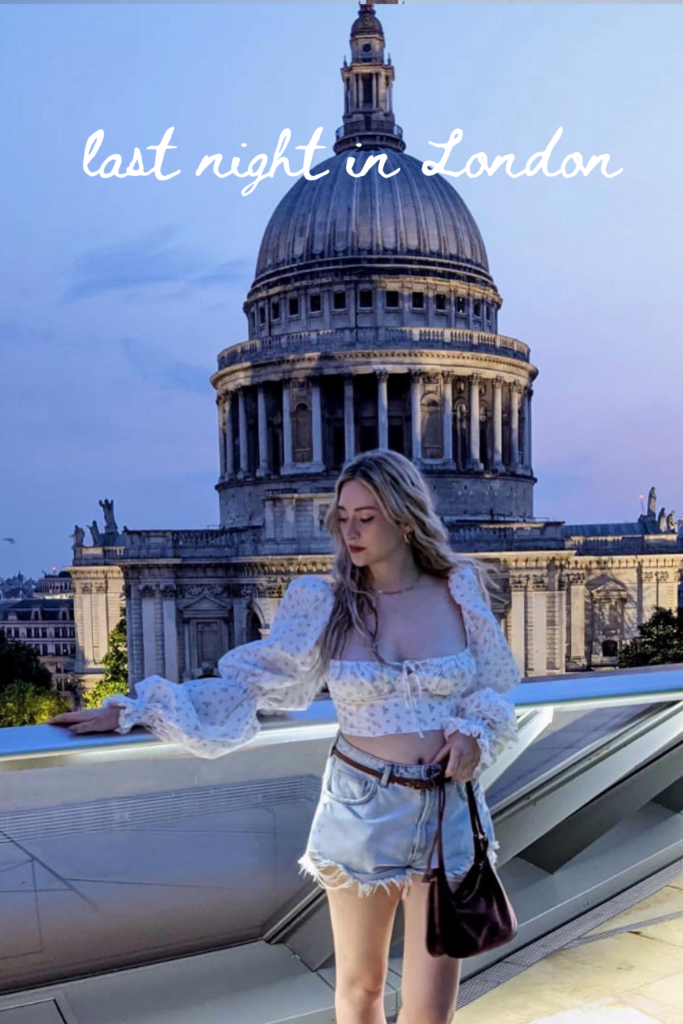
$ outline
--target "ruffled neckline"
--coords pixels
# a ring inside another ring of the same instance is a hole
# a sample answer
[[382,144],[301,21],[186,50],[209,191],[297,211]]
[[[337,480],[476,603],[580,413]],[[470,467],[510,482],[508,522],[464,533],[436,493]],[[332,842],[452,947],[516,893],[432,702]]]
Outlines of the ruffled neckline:
[[446,655],[434,656],[418,659],[405,659],[401,661],[394,661],[388,658],[386,664],[375,659],[330,659],[330,665],[341,666],[371,666],[376,665],[385,668],[393,668],[397,671],[402,673],[409,669],[452,660],[460,660],[467,656],[474,657],[466,611],[466,603],[463,599],[458,587],[463,572],[473,572],[468,566],[463,569],[453,569],[448,576],[449,592],[460,608],[468,644],[461,651]]
[[469,643],[465,648],[458,652],[451,654],[430,657],[419,659],[405,659],[401,661],[394,661],[388,658],[386,664],[375,659],[330,659],[330,664],[346,666],[350,665],[357,666],[377,665],[383,668],[395,668],[400,672],[410,666],[421,666],[453,660],[459,660],[468,655],[472,655]]

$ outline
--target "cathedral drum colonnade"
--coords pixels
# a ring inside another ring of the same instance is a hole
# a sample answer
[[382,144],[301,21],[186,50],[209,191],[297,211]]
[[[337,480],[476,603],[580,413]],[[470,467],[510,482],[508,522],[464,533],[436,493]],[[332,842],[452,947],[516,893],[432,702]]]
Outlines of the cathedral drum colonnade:
[[[495,559],[501,586],[492,603],[523,674],[538,675],[616,664],[616,649],[659,604],[674,608],[683,550],[672,515],[654,515],[654,489],[639,523],[570,525],[533,518],[532,389],[538,373],[526,343],[498,332],[501,302],[476,220],[446,177],[423,174],[421,161],[409,155],[393,110],[394,68],[374,6],[361,3],[350,33],[351,61],[342,66],[343,114],[330,155],[292,186],[274,210],[260,243],[254,277],[243,306],[248,331],[221,351],[212,381],[218,410],[218,495],[221,525],[205,530],[117,530],[110,502],[104,539],[94,527],[92,548],[75,542],[73,568],[80,674],[89,686],[97,680],[115,603],[126,601],[131,685],[156,671],[178,682],[212,672],[223,649],[266,635],[288,581],[300,572],[327,572],[332,553],[323,522],[338,472],[356,453],[379,447],[401,451],[422,469],[455,548]],[[347,159],[355,159],[356,174],[368,160],[376,161],[361,178],[347,173]]]
[[[249,373],[249,382],[229,383],[217,396],[219,415],[220,479],[224,483],[251,478],[337,471],[358,452],[371,447],[399,449],[424,469],[431,465],[466,472],[510,473],[528,476],[531,472],[531,387],[499,375],[490,377],[478,372],[460,373],[451,368],[429,370],[399,366],[394,373],[409,379],[409,414],[395,418],[394,444],[389,441],[389,368],[348,370],[344,365],[331,366],[317,376],[307,374],[305,367],[297,377],[277,378]],[[356,413],[355,376],[373,376],[377,390],[369,413],[361,420],[366,440],[376,434],[376,443],[363,444],[359,439],[359,419]],[[253,425],[246,414],[248,389],[255,391],[257,412]],[[337,416],[335,400],[337,378],[343,379],[343,415]],[[256,461],[250,457],[249,433],[255,438]],[[407,439],[403,437],[403,422],[411,424]],[[330,397],[329,407],[323,403],[322,394]],[[292,415],[292,393],[298,405]],[[336,431],[336,419],[342,420],[342,430]],[[489,398],[491,411],[480,404]],[[238,402],[238,416],[234,416],[233,403]],[[323,450],[331,452],[327,463],[323,456]],[[503,426],[503,404],[508,409]],[[270,418],[267,409],[277,409]]]

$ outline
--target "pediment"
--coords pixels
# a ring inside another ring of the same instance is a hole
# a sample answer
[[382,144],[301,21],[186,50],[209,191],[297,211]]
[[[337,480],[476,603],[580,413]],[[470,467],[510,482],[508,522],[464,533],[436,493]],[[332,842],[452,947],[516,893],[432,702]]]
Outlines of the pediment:
[[593,598],[602,599],[617,598],[624,599],[628,599],[630,595],[629,589],[622,581],[608,577],[601,577],[596,580],[587,582],[586,589]]
[[191,611],[194,613],[213,613],[224,615],[232,610],[232,605],[231,601],[218,598],[209,594],[203,594],[194,598],[182,600],[178,601],[178,606],[184,611]]

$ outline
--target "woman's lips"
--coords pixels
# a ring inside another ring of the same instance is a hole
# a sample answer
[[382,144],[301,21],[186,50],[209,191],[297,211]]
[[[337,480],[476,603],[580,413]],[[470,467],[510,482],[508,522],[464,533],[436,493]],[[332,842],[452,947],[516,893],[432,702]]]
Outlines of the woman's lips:
[[349,550],[355,553],[358,552],[365,550],[363,547],[353,546],[349,546]]

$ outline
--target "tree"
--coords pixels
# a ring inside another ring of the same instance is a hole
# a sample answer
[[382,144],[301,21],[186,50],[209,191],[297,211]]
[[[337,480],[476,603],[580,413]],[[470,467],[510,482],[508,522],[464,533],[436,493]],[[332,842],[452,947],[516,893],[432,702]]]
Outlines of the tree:
[[34,648],[20,641],[9,641],[4,629],[0,629],[0,728],[13,727],[43,723],[56,714],[70,710],[69,701],[52,688],[52,674],[40,661]]
[[40,662],[37,652],[32,646],[17,640],[9,640],[4,629],[0,629],[0,693],[6,687],[18,682],[31,683],[39,690],[52,691],[52,676],[48,668]]
[[118,622],[109,633],[107,651],[101,662],[105,669],[105,674],[93,689],[84,693],[81,702],[87,707],[100,707],[105,697],[121,694],[127,695],[129,690],[128,677],[128,666],[127,633],[125,611],[123,611]]
[[619,653],[618,660],[618,667],[630,667],[648,665],[669,664],[683,662],[683,616],[680,609],[676,612],[657,606],[649,620],[638,627],[639,635],[624,645]]
[[71,710],[71,705],[65,697],[53,690],[46,690],[31,683],[16,681],[0,689],[0,728],[42,724],[55,715]]

